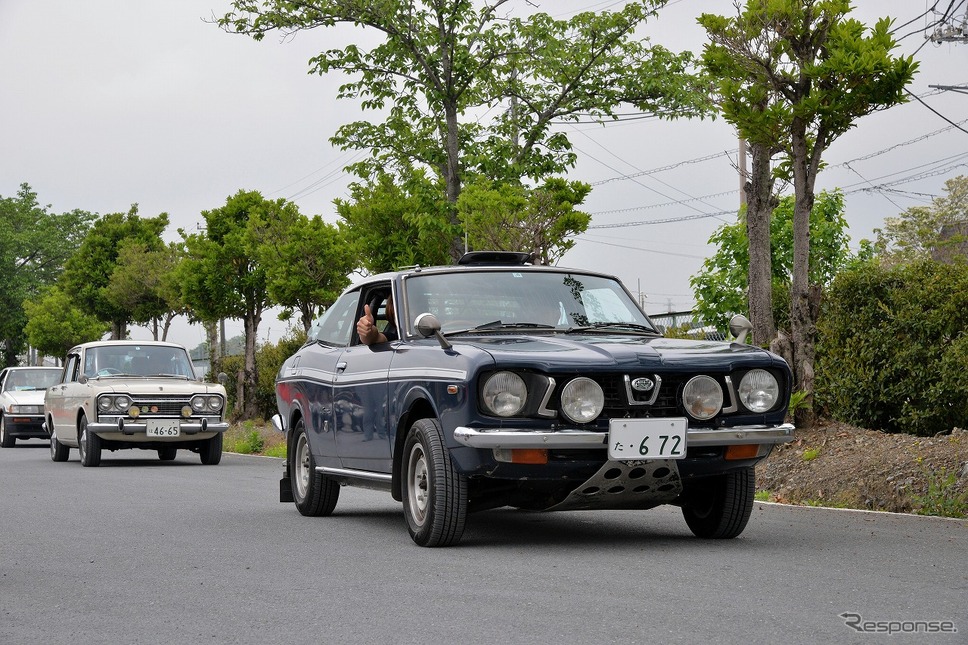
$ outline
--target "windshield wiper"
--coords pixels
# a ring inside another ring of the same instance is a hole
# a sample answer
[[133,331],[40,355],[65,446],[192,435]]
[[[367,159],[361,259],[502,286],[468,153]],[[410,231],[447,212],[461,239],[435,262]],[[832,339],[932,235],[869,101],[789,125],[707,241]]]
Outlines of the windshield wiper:
[[636,323],[626,322],[600,322],[584,326],[568,328],[565,333],[577,333],[592,330],[603,330],[632,331],[641,333],[656,334],[658,333],[650,327]]
[[555,325],[527,322],[505,323],[499,320],[471,327],[443,332],[444,337],[459,334],[472,333],[478,331],[507,330],[520,329],[555,329]]

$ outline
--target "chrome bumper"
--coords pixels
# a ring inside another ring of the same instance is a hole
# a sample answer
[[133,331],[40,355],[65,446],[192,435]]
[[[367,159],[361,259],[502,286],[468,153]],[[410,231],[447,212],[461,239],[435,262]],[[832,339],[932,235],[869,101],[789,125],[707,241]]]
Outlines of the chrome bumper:
[[[103,422],[92,422],[87,425],[88,430],[96,434],[105,433],[121,433],[125,435],[146,434],[146,423],[120,421],[107,423]],[[191,435],[206,432],[226,432],[231,425],[226,422],[219,422],[203,419],[198,422],[181,421],[178,428],[182,434]]]
[[[454,432],[455,439],[466,446],[488,449],[508,448],[589,449],[606,449],[608,432],[594,432],[576,429],[563,429],[555,431],[539,431],[527,429],[513,429],[503,428],[494,430],[459,427]],[[777,444],[792,441],[795,427],[792,423],[778,426],[741,426],[719,429],[687,428],[687,446],[716,446],[736,444]]]

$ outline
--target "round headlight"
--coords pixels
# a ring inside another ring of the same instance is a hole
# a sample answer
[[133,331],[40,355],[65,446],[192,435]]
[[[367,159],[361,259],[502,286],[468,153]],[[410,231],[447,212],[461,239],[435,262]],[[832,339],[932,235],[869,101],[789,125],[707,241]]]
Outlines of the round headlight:
[[98,399],[98,407],[100,411],[109,411],[112,407],[112,399],[106,396]]
[[222,407],[222,401],[221,397],[217,396],[210,396],[208,400],[208,409],[211,411],[219,411]]
[[708,420],[715,416],[721,409],[723,402],[723,394],[722,389],[716,380],[708,376],[701,375],[694,377],[687,382],[683,389],[682,402],[687,413],[692,417],[699,420]]
[[125,395],[121,395],[114,398],[114,406],[120,411],[126,410],[132,403],[131,398]]
[[770,372],[760,369],[755,369],[746,373],[741,380],[738,391],[739,398],[744,407],[753,412],[761,413],[772,409],[779,399],[779,385],[776,379]]
[[498,416],[509,417],[518,414],[525,406],[527,399],[527,388],[522,378],[513,372],[497,372],[489,377],[485,383],[482,392],[483,404],[489,412]]
[[196,411],[200,412],[204,410],[206,406],[206,398],[203,396],[196,396],[191,399],[190,403],[192,408]]
[[600,385],[592,379],[580,377],[570,381],[562,388],[561,397],[561,412],[567,418],[576,423],[588,423],[596,419],[601,413],[604,407],[604,394]]

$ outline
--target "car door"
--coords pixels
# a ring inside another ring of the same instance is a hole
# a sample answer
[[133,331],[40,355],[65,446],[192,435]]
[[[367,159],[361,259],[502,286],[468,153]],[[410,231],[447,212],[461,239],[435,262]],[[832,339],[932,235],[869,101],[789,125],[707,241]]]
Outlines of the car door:
[[[389,388],[389,371],[396,349],[402,344],[397,340],[368,346],[360,343],[356,335],[339,358],[334,388],[335,428],[338,454],[344,468],[389,474],[392,470],[390,424],[387,417]],[[379,308],[374,313],[381,328],[392,321],[385,320],[385,302],[390,293],[389,282],[369,286],[363,291],[357,315],[363,315],[363,304],[370,304],[372,308]]]
[[361,293],[356,291],[342,295],[313,326],[308,335],[307,342],[291,359],[286,370],[279,376],[290,401],[295,400],[301,408],[311,450],[318,466],[339,467],[334,427],[334,385],[337,374],[337,364],[355,332],[356,317]]
[[45,411],[53,422],[56,435],[61,442],[72,445],[76,444],[76,414],[70,402],[77,398],[78,380],[80,373],[80,352],[70,352],[67,357],[61,382],[49,388],[45,394]]

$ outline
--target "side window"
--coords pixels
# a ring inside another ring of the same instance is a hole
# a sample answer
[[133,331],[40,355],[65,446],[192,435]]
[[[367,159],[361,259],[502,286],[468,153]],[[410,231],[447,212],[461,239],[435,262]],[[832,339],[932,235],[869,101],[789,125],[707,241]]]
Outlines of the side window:
[[359,290],[343,294],[312,326],[307,337],[307,342],[319,342],[330,346],[343,347],[349,345],[356,326],[356,315],[360,294]]
[[73,355],[69,355],[65,366],[64,375],[62,379],[63,382],[74,382],[78,380],[79,374],[79,356],[75,354]]

